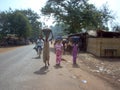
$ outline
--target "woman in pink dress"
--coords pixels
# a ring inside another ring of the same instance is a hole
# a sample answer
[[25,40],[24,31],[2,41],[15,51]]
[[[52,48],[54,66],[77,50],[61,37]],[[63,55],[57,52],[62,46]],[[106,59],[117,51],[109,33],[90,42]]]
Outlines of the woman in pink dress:
[[61,40],[57,40],[57,41],[54,47],[55,47],[56,59],[56,65],[60,65],[61,61],[63,48],[63,43],[62,45]]

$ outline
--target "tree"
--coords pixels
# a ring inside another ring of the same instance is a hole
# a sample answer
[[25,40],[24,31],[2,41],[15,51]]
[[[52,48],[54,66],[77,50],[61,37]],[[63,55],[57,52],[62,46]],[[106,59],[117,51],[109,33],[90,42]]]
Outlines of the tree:
[[39,37],[41,28],[42,28],[42,23],[39,21],[38,21],[40,18],[40,16],[36,13],[30,9],[26,10],[16,10],[19,11],[25,15],[28,19],[30,24],[31,24],[32,31],[31,36],[31,38],[35,38]]
[[102,22],[103,26],[100,26],[104,28],[102,29],[107,29],[108,27],[108,23],[110,20],[114,20],[115,18],[113,14],[112,16],[112,12],[113,11],[109,10],[109,8],[107,4],[104,4],[101,9],[100,12]]
[[[40,21],[37,20],[40,18],[39,15],[30,9],[26,10],[17,10],[13,11],[10,7],[9,11],[6,11],[0,12],[0,29],[1,37],[4,36],[6,36],[8,34],[16,34],[20,37],[23,36],[21,37],[26,37],[28,36],[32,38],[40,37],[39,36],[42,25]],[[22,34],[20,33],[25,32]],[[22,30],[24,29],[25,31]],[[31,37],[30,35],[31,33]]]
[[10,26],[9,24],[11,32],[9,32],[15,34],[19,37],[21,37],[26,38],[30,36],[31,32],[31,27],[27,18],[27,17],[20,12],[14,12],[14,14],[13,12],[9,18]]
[[103,24],[109,20],[110,17],[111,19],[110,13],[107,12],[107,8],[104,8],[102,12],[102,10],[98,10],[93,4],[89,4],[88,1],[89,0],[48,0],[44,8],[41,9],[43,10],[41,10],[44,15],[51,15],[51,14],[56,18],[57,22],[62,22],[69,26],[70,27],[66,30],[69,30],[70,33],[73,33],[81,31],[82,28],[87,29],[94,29],[101,28],[105,27],[105,24]]
[[9,26],[8,28],[9,25],[9,21],[8,23],[9,18],[9,14],[8,16],[7,12],[1,12],[0,15],[0,29],[1,39],[4,35],[5,37],[9,32]]
[[8,11],[9,12],[5,11],[7,12],[1,12],[0,15],[0,37],[1,39],[9,34],[14,34],[19,37],[26,38],[30,36],[31,32],[31,27],[27,18],[27,17],[22,14],[23,13],[18,12],[14,12]]
[[10,32],[12,31],[10,26],[11,24],[10,18],[11,18],[13,12],[11,8],[10,7],[9,11],[6,11],[0,12],[0,35],[1,39],[7,36],[7,34],[14,34]]
[[120,32],[120,25],[116,24],[115,26],[114,24],[113,31]]

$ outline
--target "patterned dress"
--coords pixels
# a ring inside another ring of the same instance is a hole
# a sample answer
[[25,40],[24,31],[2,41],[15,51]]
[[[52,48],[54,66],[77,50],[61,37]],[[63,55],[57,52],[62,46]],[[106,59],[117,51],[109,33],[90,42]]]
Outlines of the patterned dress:
[[56,43],[55,45],[56,57],[56,64],[60,64],[62,56],[62,50],[63,44],[61,42],[60,44]]

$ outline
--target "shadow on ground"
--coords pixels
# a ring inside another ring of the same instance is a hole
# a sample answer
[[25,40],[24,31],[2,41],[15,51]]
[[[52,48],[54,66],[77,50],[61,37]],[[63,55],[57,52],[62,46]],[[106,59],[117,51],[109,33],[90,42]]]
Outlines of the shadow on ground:
[[47,74],[49,72],[48,67],[42,66],[44,67],[42,67],[37,71],[34,72],[34,74],[43,75]]
[[31,58],[33,59],[41,59],[41,57],[37,56],[35,57]]
[[79,68],[81,67],[77,64],[73,64],[73,68]]
[[60,65],[56,65],[58,64],[54,65],[54,66],[55,69],[64,68]]

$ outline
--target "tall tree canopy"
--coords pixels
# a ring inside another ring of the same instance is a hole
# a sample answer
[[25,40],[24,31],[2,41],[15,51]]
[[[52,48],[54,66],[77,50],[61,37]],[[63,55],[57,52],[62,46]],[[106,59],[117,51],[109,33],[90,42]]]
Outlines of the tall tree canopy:
[[102,28],[102,29],[107,27],[105,23],[107,23],[110,18],[112,18],[111,14],[107,7],[102,8],[104,9],[98,10],[93,4],[89,4],[88,1],[89,0],[48,0],[45,6],[45,7],[41,8],[43,9],[41,10],[44,15],[53,15],[56,19],[58,22],[62,22],[70,26],[66,29],[71,33],[79,32],[82,28],[87,29],[93,29]]
[[0,15],[0,34],[1,38],[6,35],[8,31],[7,32],[8,28],[8,23],[9,25],[8,20],[8,14],[7,16],[6,12],[1,12]]
[[31,32],[31,27],[28,20],[26,16],[20,12],[3,12],[1,13],[0,14],[0,21],[1,19],[0,24],[0,31],[3,36],[6,36],[8,34],[15,34],[19,37],[21,37],[26,38],[30,36]]
[[10,19],[9,23],[10,22],[11,33],[15,34],[19,37],[23,37],[26,38],[30,36],[31,34],[31,27],[28,19],[25,15],[20,12],[14,12],[10,18],[9,21]]
[[41,27],[42,27],[41,24],[41,22],[37,20],[40,18],[39,15],[30,9],[26,10],[17,10],[13,11],[12,9],[9,9],[9,11],[6,11],[0,12],[0,37],[6,36],[8,34],[15,34],[19,37],[28,38],[26,37],[37,38],[39,36]]
[[30,9],[26,10],[16,10],[19,11],[22,13],[28,18],[29,22],[31,25],[32,30],[31,35],[32,38],[37,38],[39,36],[41,28],[42,28],[42,23],[39,21],[40,17],[38,14]]

